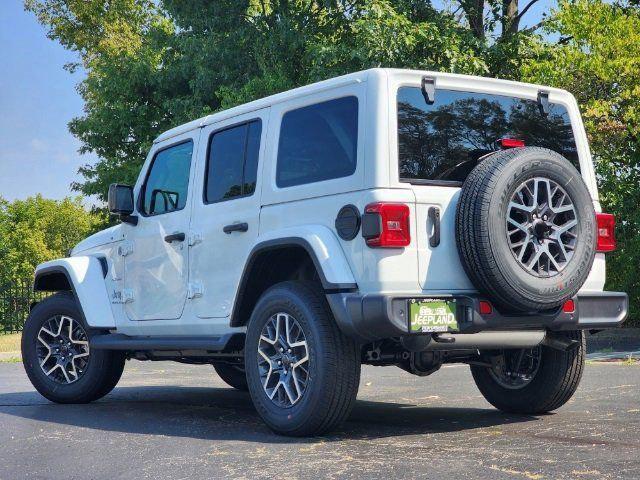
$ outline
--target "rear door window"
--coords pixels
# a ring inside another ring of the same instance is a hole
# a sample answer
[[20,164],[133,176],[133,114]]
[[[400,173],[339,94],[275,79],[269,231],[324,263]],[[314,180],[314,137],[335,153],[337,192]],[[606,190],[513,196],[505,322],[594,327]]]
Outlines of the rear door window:
[[402,87],[397,92],[398,117],[399,168],[401,181],[420,181],[450,183],[457,184],[463,181],[482,156],[499,149],[499,140],[503,138],[520,139],[528,146],[546,147],[563,155],[579,170],[579,163],[575,141],[568,113],[564,106],[551,103],[548,115],[542,114],[536,101],[514,97],[436,89],[435,102],[431,105],[426,103],[419,87]]
[[261,120],[254,120],[249,122],[224,129],[213,133],[210,138],[206,174],[204,198],[206,203],[213,203],[251,195],[255,192],[260,145],[261,129]]
[[353,95],[299,108],[285,113],[282,119],[277,159],[276,183],[279,188],[294,186],[349,176],[355,172],[357,155],[358,99]]

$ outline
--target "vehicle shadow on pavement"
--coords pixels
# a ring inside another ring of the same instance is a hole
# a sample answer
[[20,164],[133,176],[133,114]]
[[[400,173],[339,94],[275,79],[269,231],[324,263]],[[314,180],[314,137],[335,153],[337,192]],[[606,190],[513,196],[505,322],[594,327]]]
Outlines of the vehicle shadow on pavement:
[[[211,388],[164,386],[120,387],[101,400],[90,404],[74,405],[58,405],[48,401],[35,392],[9,393],[0,394],[0,414],[20,417],[27,420],[50,423],[56,425],[125,433],[157,435],[216,440],[237,440],[276,443],[311,443],[315,439],[294,439],[274,435],[260,420],[247,393],[225,388]],[[504,414],[493,409],[430,406],[401,403],[358,400],[348,421],[336,432],[324,437],[324,441],[369,438],[464,431],[537,420],[534,416]]]

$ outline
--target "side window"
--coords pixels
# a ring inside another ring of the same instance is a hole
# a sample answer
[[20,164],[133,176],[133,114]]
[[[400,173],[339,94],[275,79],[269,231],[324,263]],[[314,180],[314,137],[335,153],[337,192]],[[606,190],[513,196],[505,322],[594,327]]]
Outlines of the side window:
[[188,141],[159,151],[155,156],[143,188],[143,212],[148,215],[158,215],[183,209],[186,205],[189,181],[189,176],[193,150],[193,141]]
[[285,113],[282,119],[277,159],[276,184],[281,188],[344,177],[351,175],[355,172],[357,156],[358,100],[355,96],[349,96],[304,107]]
[[261,120],[255,120],[250,122],[239,125],[213,133],[209,141],[209,151],[207,163],[204,198],[206,203],[214,203],[239,197],[251,195],[255,192],[260,144],[261,130]]

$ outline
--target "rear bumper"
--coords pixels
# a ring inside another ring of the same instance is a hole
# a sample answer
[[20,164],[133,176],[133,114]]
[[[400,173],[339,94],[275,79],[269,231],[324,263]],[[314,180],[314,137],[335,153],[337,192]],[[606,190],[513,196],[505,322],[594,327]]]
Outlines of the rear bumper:
[[[575,309],[572,313],[564,312],[560,309],[532,314],[506,315],[500,313],[494,308],[492,313],[484,315],[479,313],[479,303],[482,297],[471,295],[437,295],[436,298],[451,298],[456,300],[458,306],[457,315],[461,333],[475,333],[484,331],[516,329],[520,330],[544,328],[553,331],[614,328],[623,324],[628,312],[628,295],[622,292],[584,292],[574,297]],[[327,298],[335,318],[340,328],[347,334],[362,341],[368,341],[401,336],[409,334],[407,308],[409,298],[435,298],[427,295],[363,295],[356,292],[327,294]]]

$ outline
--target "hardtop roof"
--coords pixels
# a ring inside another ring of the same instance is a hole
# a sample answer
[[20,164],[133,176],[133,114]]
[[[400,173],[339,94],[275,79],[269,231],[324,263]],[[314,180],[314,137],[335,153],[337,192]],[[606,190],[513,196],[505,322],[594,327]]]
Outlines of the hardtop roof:
[[281,102],[354,83],[363,83],[372,75],[388,76],[409,74],[419,76],[430,76],[451,79],[455,79],[484,84],[502,85],[512,87],[520,87],[527,90],[536,89],[541,89],[566,95],[568,92],[563,90],[544,86],[508,80],[467,75],[426,71],[403,69],[372,68],[367,70],[356,72],[310,84],[269,96],[218,112],[214,113],[175,127],[164,132],[155,139],[153,143],[158,143],[189,131],[220,121],[267,107]]

